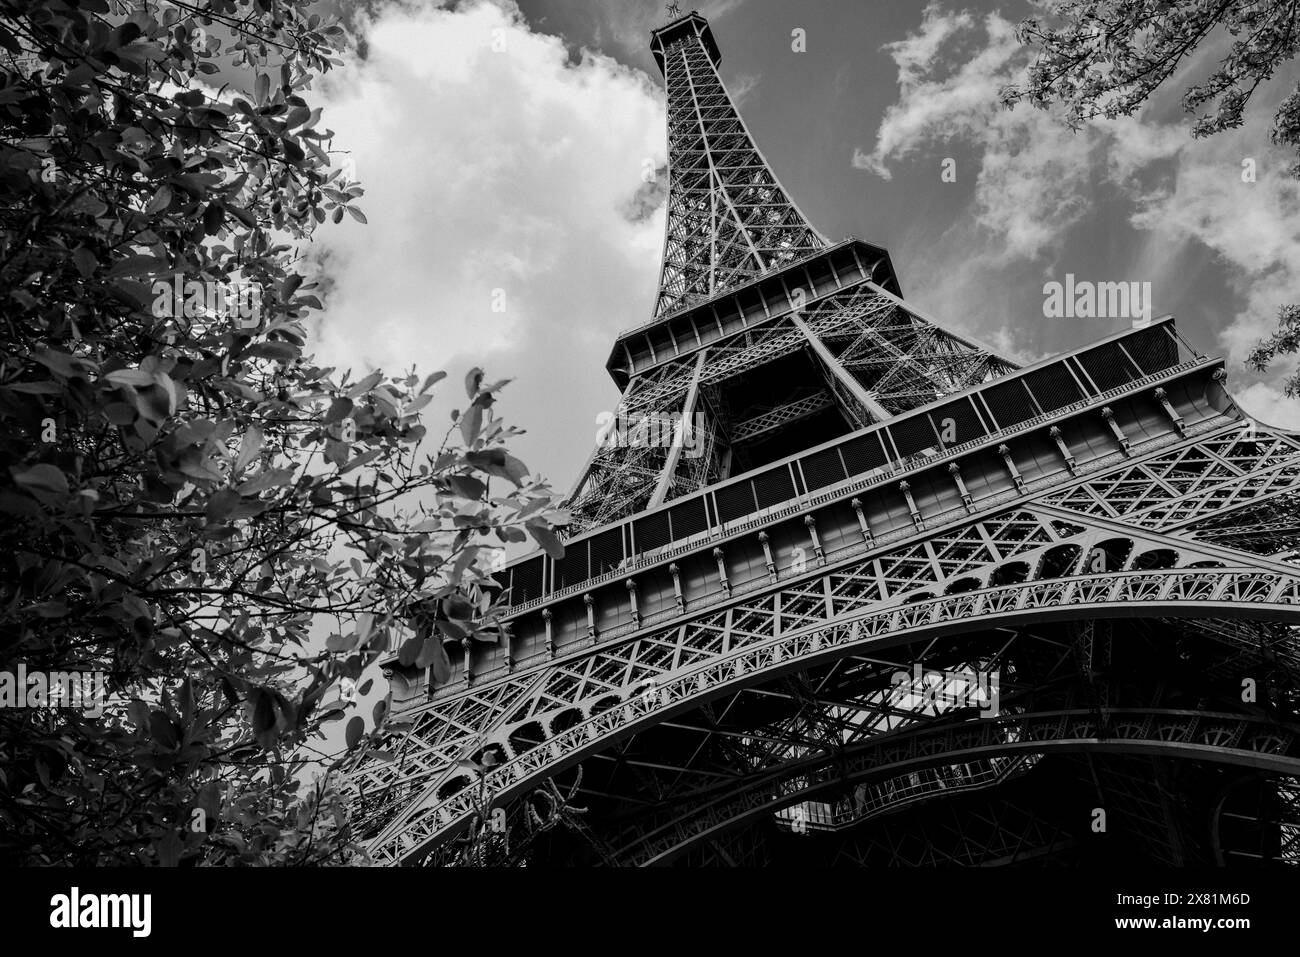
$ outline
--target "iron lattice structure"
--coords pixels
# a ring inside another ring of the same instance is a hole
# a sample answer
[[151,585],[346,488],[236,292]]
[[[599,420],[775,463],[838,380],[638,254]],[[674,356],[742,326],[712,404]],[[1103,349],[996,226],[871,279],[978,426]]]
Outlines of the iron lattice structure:
[[453,647],[453,683],[434,689],[425,675],[391,662],[387,673],[410,729],[352,775],[354,822],[379,864],[463,861],[466,834],[478,840],[475,860],[502,859],[512,838],[534,863],[911,865],[1144,861],[1233,864],[1300,859],[1300,437],[1247,418],[1226,393],[1223,362],[1188,348],[1169,317],[1023,369],[905,304],[886,251],[855,239],[829,245],[806,223],[754,146],[717,76],[718,50],[705,19],[691,13],[652,35],[669,96],[670,194],[662,280],[653,320],[618,337],[608,367],[623,392],[619,416],[646,440],[622,430],[596,448],[575,489],[564,557],[524,556],[503,573],[510,603],[500,646]]

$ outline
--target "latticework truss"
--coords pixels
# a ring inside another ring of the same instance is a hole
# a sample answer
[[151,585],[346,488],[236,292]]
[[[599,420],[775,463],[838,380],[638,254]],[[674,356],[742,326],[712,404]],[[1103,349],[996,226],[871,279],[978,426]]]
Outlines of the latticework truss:
[[[829,408],[841,409],[845,430],[861,427],[982,383],[1015,369],[1011,362],[924,319],[874,283],[860,283],[812,301],[801,314],[793,309],[679,358],[672,358],[630,379],[613,420],[634,426],[631,437],[616,435],[597,446],[569,500],[573,532],[599,526],[726,478],[718,451],[776,428],[794,427],[812,411]],[[773,408],[761,407],[743,421],[733,422],[719,410],[727,408],[726,393],[741,376],[762,375],[778,361],[797,353],[805,353],[822,384],[813,394]],[[690,422],[694,447],[677,449],[649,439],[666,431],[643,428],[644,441],[637,441],[636,426],[656,420]]]
[[[466,818],[457,799],[470,778],[454,761],[496,747],[504,761],[489,777],[500,800],[573,765],[661,725],[696,726],[700,735],[719,733],[717,719],[682,721],[672,715],[720,710],[719,699],[779,693],[770,682],[822,659],[890,673],[910,661],[886,649],[941,643],[962,632],[1014,635],[1017,641],[1068,648],[1056,670],[1003,683],[1003,700],[1068,676],[1074,704],[1097,683],[1078,663],[1094,657],[1091,626],[1066,638],[1047,626],[1057,620],[1086,623],[1118,614],[1128,619],[1178,622],[1190,615],[1210,631],[1229,674],[1262,673],[1258,633],[1248,622],[1259,617],[1300,624],[1300,574],[1290,565],[1168,532],[1149,513],[1112,497],[1109,507],[1127,515],[1094,522],[1048,502],[974,518],[964,525],[845,563],[832,563],[770,592],[745,596],[671,627],[645,629],[631,639],[424,707],[413,715],[415,725],[393,764],[377,764],[356,779],[372,803],[361,820],[385,821],[373,848],[397,861]],[[809,787],[791,788],[791,761],[831,760],[842,771],[845,749],[916,724],[880,691],[879,674],[874,692],[849,701],[836,700],[819,737],[798,710],[768,729],[741,721],[729,750],[742,762],[710,800],[738,801],[735,821],[796,804]],[[1076,486],[1075,499],[1098,502],[1139,466],[1149,477],[1143,494],[1168,511],[1170,491],[1181,492],[1168,516],[1212,516],[1235,502],[1228,489],[1267,468],[1300,469],[1300,442],[1284,434],[1228,427],[1182,447],[1127,462]],[[1168,715],[1177,726],[1155,724],[1122,734],[1145,742],[1186,740],[1232,751],[1248,739],[1243,762],[1272,753],[1268,766],[1285,775],[1300,774],[1294,726],[1225,710],[1206,725],[1191,712]],[[1001,714],[1001,723],[978,721],[967,730],[940,722],[944,734],[1003,735],[1005,754],[1047,754],[1053,741],[1091,738],[1069,722],[1086,721],[1093,729],[1101,711],[1075,707],[1067,721],[1055,708],[1031,726],[1024,711]],[[694,843],[694,826],[705,832],[734,823],[730,809],[692,810],[671,795],[699,789],[681,782],[719,778],[718,756],[697,745],[698,760],[673,766],[677,789],[661,791],[667,814],[698,822],[653,845],[674,853]],[[951,736],[926,752],[952,766],[961,749]],[[1294,660],[1300,644],[1289,629],[1274,638],[1283,658]],[[658,816],[629,824],[638,840],[660,831]],[[743,758],[742,740],[785,743]],[[970,662],[949,652],[923,658],[944,666]],[[1200,474],[1174,473],[1170,462],[1200,462]],[[632,861],[615,835],[610,836],[613,859]],[[917,797],[895,781],[900,808]],[[642,777],[636,791],[642,799],[657,792]],[[1109,564],[1106,573],[1089,574],[1100,553]],[[1112,728],[1119,716],[1110,700],[1103,709]],[[848,706],[870,713],[868,719],[844,717]],[[1155,477],[1182,474],[1178,489]],[[826,739],[825,726],[848,730]],[[1248,623],[1232,630],[1212,622]]]
[[[409,727],[353,771],[353,826],[379,864],[464,864],[468,848],[527,848],[529,863],[746,866],[793,862],[879,866],[1133,860],[1174,864],[1297,863],[1300,850],[1300,437],[1250,421],[1227,396],[1221,362],[1188,351],[1167,319],[1023,369],[903,304],[884,252],[853,240],[827,247],[781,190],[725,95],[708,24],[693,14],[656,33],[654,49],[668,81],[671,187],[658,320],[621,336],[609,368],[623,390],[613,438],[598,445],[573,491],[565,557],[519,559],[504,575],[511,596],[499,647],[452,647],[453,683],[433,690],[421,674],[391,666],[396,699]],[[535,807],[563,793],[577,806],[568,828],[539,826]],[[952,700],[926,692],[936,671]]]
[[764,273],[823,248],[826,244],[794,205],[759,152],[727,94],[699,28],[682,31],[663,45],[660,52],[668,99],[669,184],[667,225],[660,285],[654,314],[660,317],[746,283]]

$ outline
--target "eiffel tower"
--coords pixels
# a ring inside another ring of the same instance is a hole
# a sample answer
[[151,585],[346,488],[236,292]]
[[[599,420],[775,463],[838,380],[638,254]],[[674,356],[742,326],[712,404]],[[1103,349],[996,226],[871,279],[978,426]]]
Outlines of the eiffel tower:
[[[510,563],[501,577],[510,605],[500,646],[453,647],[453,682],[434,689],[427,674],[388,663],[395,704],[410,728],[391,742],[393,759],[367,763],[352,776],[354,824],[377,864],[447,864],[467,840],[527,842],[530,863],[732,865],[1254,864],[1300,860],[1300,566],[1300,438],[1247,417],[1226,392],[1224,362],[1190,348],[1169,316],[1023,368],[905,302],[886,250],[852,238],[832,244],[807,221],[763,157],[719,79],[720,52],[706,19],[692,12],[653,32],[651,48],[667,84],[669,160],[666,239],[653,319],[617,336],[607,369],[623,393],[616,420],[575,483],[563,559],[535,553]],[[569,809],[567,827],[536,828],[544,805]]]

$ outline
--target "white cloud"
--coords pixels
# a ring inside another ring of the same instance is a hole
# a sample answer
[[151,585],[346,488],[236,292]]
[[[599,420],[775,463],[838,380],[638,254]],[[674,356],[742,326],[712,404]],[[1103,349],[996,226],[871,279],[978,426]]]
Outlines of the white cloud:
[[[898,64],[899,99],[886,110],[871,153],[855,152],[854,165],[890,179],[889,163],[903,160],[931,144],[974,144],[982,148],[975,180],[975,221],[998,235],[1003,244],[996,257],[1002,261],[1037,257],[1056,249],[1066,228],[1088,213],[1087,190],[1094,146],[1086,136],[1077,136],[1042,110],[1003,110],[997,99],[999,91],[1018,77],[1029,58],[1015,37],[1015,23],[995,13],[978,20],[968,12],[946,12],[933,2],[925,10],[920,30],[883,48]],[[982,45],[971,55],[954,55],[954,47],[966,45],[979,36]]]
[[761,77],[756,74],[740,74],[726,87],[734,105],[739,108],[745,103],[759,84]]
[[1249,414],[1267,424],[1289,429],[1300,430],[1300,406],[1295,400],[1287,398],[1276,386],[1266,382],[1256,382],[1243,389],[1234,390],[1233,395],[1240,407]]
[[[1015,269],[1031,263],[1054,264],[1072,234],[1091,214],[1100,185],[1119,190],[1130,202],[1129,223],[1143,234],[1133,267],[1157,289],[1188,278],[1177,273],[1181,253],[1195,243],[1207,248],[1225,267],[1241,308],[1220,327],[1219,337],[1239,382],[1250,347],[1275,325],[1278,305],[1295,300],[1300,283],[1300,191],[1296,182],[1285,177],[1283,156],[1267,162],[1267,128],[1281,91],[1275,87],[1256,96],[1243,129],[1195,142],[1184,123],[1157,124],[1145,114],[1113,121],[1098,120],[1073,134],[1049,112],[1023,105],[1011,111],[997,105],[998,90],[1021,79],[1031,54],[1015,40],[1013,23],[996,13],[977,20],[967,12],[946,12],[932,1],[915,33],[884,48],[898,65],[899,99],[885,111],[872,151],[855,150],[853,164],[889,179],[891,166],[935,144],[976,151],[974,201],[969,217],[953,229],[983,239],[955,269],[947,269],[926,291],[935,310],[961,303],[961,287],[996,269]],[[1267,414],[1295,419],[1297,405],[1278,390],[1290,362],[1281,361],[1267,379],[1242,391]],[[1241,159],[1253,152],[1258,164],[1258,182],[1241,182]],[[1209,49],[1197,53],[1202,63],[1213,57]]]
[[[455,381],[472,365],[484,365],[491,378],[517,376],[501,402],[508,421],[542,433],[516,443],[521,457],[565,487],[592,441],[594,415],[618,396],[599,375],[617,330],[643,322],[651,309],[663,228],[663,208],[638,218],[629,214],[644,186],[643,170],[663,167],[665,155],[663,94],[647,77],[606,57],[588,54],[573,65],[560,38],[531,32],[512,3],[478,1],[454,9],[390,5],[379,8],[365,27],[368,57],[334,72],[323,92],[324,124],[336,132],[333,149],[351,151],[366,194],[360,203],[370,225],[351,223],[319,230],[315,253],[332,285],[314,346],[326,364],[396,371],[417,363],[423,372],[446,367]],[[494,290],[504,291],[505,312],[493,311]]]

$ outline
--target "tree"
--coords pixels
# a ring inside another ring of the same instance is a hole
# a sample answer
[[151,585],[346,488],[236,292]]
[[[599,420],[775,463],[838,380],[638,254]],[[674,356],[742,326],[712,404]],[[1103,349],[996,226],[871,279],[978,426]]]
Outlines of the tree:
[[[1022,21],[1017,31],[1020,41],[1038,48],[1037,56],[1029,69],[1025,85],[1007,87],[1000,98],[1009,107],[1024,99],[1042,109],[1054,104],[1064,105],[1066,121],[1076,130],[1091,118],[1131,116],[1169,79],[1196,49],[1221,32],[1233,37],[1226,55],[1208,77],[1186,88],[1181,99],[1186,110],[1198,114],[1191,133],[1198,138],[1241,126],[1247,105],[1260,86],[1300,52],[1300,6],[1292,0],[1059,0],[1050,7],[1051,26],[1036,17]],[[1263,372],[1276,357],[1300,351],[1300,305],[1282,305],[1276,331],[1257,345],[1248,360],[1252,367]],[[1300,179],[1300,87],[1299,83],[1275,112],[1269,139],[1276,145],[1297,151],[1297,161],[1287,172]],[[1300,396],[1300,371],[1289,376],[1284,389],[1289,397]]]
[[[496,641],[503,595],[492,574],[497,550],[531,536],[554,550],[552,495],[506,447],[513,435],[492,408],[503,385],[470,370],[464,406],[432,453],[420,415],[444,375],[339,374],[304,355],[308,320],[322,306],[303,257],[316,226],[352,215],[363,190],[333,167],[319,113],[307,99],[314,77],[330,68],[342,28],[310,12],[311,0],[131,0],[0,0],[0,517],[0,679],[24,671],[55,679],[65,698],[8,682],[27,696],[0,709],[0,856],[21,863],[326,863],[356,856],[338,784],[342,757],[318,752],[326,723],[348,716],[354,691],[368,693],[375,661],[394,652],[445,679],[450,665],[444,642]],[[345,739],[353,759],[399,731],[382,701],[370,718],[349,717]],[[109,703],[100,717],[64,706],[85,687],[59,679],[61,671],[105,674]],[[225,70],[247,78],[246,89],[214,88],[204,81]],[[433,627],[413,635],[409,615],[418,606]]]

